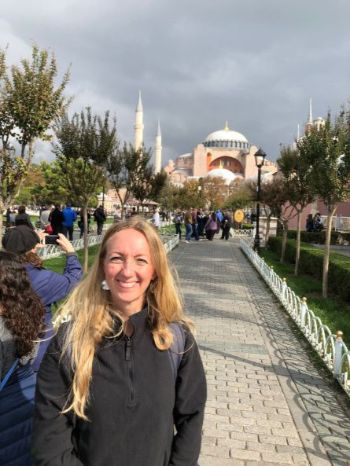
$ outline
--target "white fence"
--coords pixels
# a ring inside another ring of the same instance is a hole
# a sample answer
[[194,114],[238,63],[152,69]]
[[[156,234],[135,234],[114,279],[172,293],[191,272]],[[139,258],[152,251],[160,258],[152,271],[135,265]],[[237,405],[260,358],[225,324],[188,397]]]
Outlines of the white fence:
[[[54,244],[50,244],[44,246],[37,251],[38,255],[44,260],[52,258],[57,257],[63,254],[63,252],[61,248]],[[101,243],[103,235],[95,236],[97,235],[88,235],[88,247]],[[84,245],[83,242],[83,238],[72,240],[72,244],[75,250],[83,249]]]
[[301,299],[287,286],[286,279],[281,279],[274,271],[272,267],[268,266],[265,262],[251,247],[246,240],[240,239],[240,247],[268,285],[310,343],[317,352],[338,381],[347,394],[350,396],[350,353],[342,338],[343,334],[340,330],[334,336],[328,327],[322,323],[322,322],[307,305],[305,297]]
[[231,228],[230,231],[232,237],[237,237],[237,238],[241,237],[245,237],[249,238],[253,237],[254,229],[237,229]]
[[[60,256],[60,255],[64,254],[61,248],[53,244],[51,244],[43,247],[38,250],[38,255],[44,260]],[[166,236],[162,238],[166,251],[169,252],[178,245],[179,239],[178,235],[170,237]],[[88,247],[93,246],[101,243],[103,235],[96,236],[92,235],[88,235]],[[83,249],[84,245],[83,242],[83,238],[71,241],[75,250]]]

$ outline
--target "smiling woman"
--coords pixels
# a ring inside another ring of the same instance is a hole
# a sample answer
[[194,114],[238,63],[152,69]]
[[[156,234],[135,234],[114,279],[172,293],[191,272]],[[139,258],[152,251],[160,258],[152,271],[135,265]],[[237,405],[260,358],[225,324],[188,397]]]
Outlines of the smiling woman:
[[[75,290],[59,312],[61,320],[66,321],[59,329],[43,361],[38,377],[36,411],[34,421],[33,452],[36,465],[53,464],[59,457],[62,465],[105,465],[122,466],[129,464],[135,466],[195,465],[199,456],[206,391],[204,371],[197,346],[191,331],[192,323],[185,316],[177,287],[170,269],[164,247],[155,228],[141,219],[132,216],[129,220],[115,224],[106,232],[94,265],[86,278]],[[173,371],[169,352],[182,346],[175,344],[178,332],[172,330],[176,326],[184,336],[178,369]]]
[[137,231],[132,229],[125,229],[115,234],[108,240],[107,247],[106,256],[104,260],[104,271],[106,283],[110,291],[113,304],[116,311],[122,314],[125,319],[142,309],[145,298],[145,294],[152,280],[156,276],[151,257],[150,247],[143,233]]

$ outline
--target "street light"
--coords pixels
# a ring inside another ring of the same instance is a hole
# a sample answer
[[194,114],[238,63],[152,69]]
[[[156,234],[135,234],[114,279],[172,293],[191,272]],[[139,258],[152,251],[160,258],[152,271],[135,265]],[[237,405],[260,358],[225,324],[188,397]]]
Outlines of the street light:
[[265,156],[266,158],[266,153],[260,148],[254,155],[256,165],[258,169],[257,190],[256,216],[256,232],[254,242],[254,250],[259,253],[260,249],[260,202],[261,180],[261,169],[264,164]]

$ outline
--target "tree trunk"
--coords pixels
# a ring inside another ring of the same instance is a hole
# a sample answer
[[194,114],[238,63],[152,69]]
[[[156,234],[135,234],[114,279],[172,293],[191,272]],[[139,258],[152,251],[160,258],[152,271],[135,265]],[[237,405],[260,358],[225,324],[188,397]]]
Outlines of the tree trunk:
[[301,215],[300,211],[298,211],[297,218],[297,228],[296,243],[296,247],[295,266],[294,275],[297,276],[298,276],[299,263],[300,259],[300,253],[301,225]]
[[4,228],[3,221],[3,213],[6,207],[2,199],[0,199],[0,245],[1,243],[1,242],[3,234],[3,226]]
[[268,242],[270,229],[271,218],[272,214],[268,214],[267,216],[266,214],[266,223],[265,240],[265,248]]
[[328,276],[329,266],[330,246],[331,236],[332,224],[332,220],[334,215],[336,211],[336,207],[331,207],[331,205],[328,209],[327,222],[326,236],[325,241],[325,246],[323,264],[322,290],[322,296],[327,299],[328,293]]
[[283,221],[283,227],[282,240],[281,255],[280,259],[280,263],[284,263],[285,257],[286,248],[287,242],[288,224],[287,222]]
[[84,273],[87,273],[88,269],[88,227],[87,208],[87,204],[84,204],[83,207],[83,229],[84,227],[83,234],[84,254],[83,269]]

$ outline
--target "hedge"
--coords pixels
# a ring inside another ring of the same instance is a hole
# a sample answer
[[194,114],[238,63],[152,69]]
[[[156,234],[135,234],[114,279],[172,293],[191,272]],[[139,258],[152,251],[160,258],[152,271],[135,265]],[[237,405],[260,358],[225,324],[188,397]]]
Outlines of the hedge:
[[[306,243],[321,244],[325,244],[325,240],[326,232],[325,230],[318,232],[311,232],[301,231],[301,241]],[[331,244],[335,245],[336,244],[343,244],[344,240],[350,244],[350,233],[343,233],[335,231],[331,231]],[[288,239],[296,239],[297,230],[288,230]]]
[[[350,258],[342,254],[331,253],[330,256],[328,280],[328,289],[333,293],[340,296],[344,300],[350,302]],[[301,250],[299,266],[299,270],[304,273],[313,276],[322,281],[324,250],[313,247],[309,244],[301,243]],[[285,261],[294,264],[296,251],[295,241],[288,239],[286,248]],[[282,237],[270,237],[268,243],[268,248],[279,255],[281,254]]]

